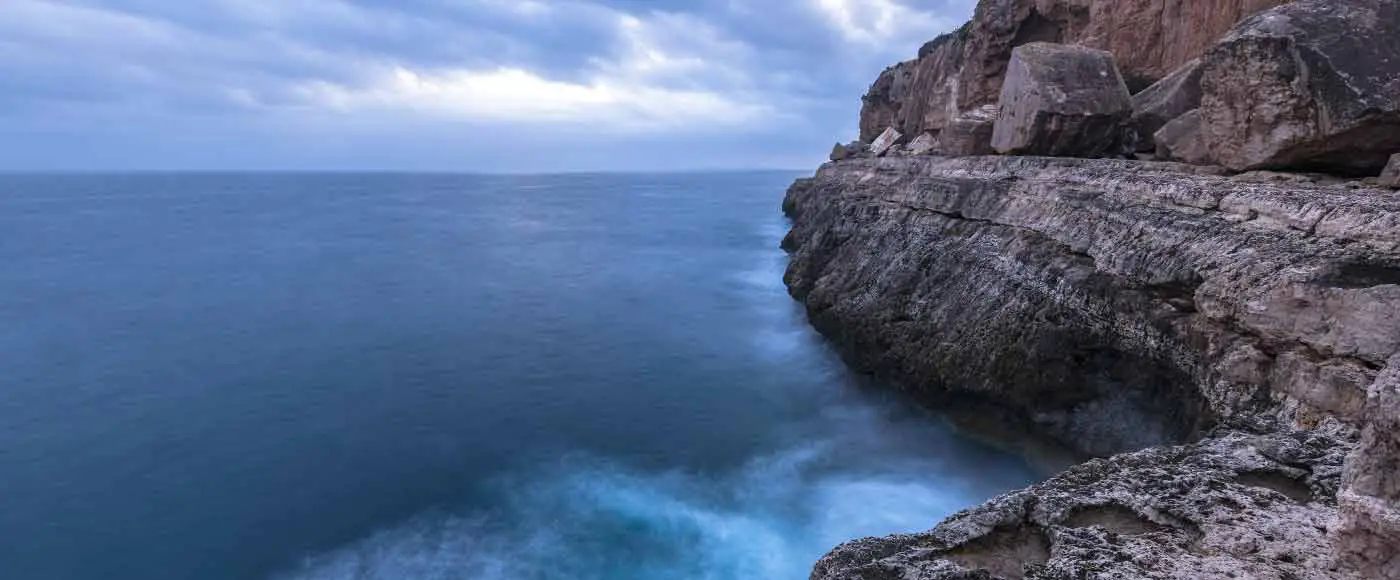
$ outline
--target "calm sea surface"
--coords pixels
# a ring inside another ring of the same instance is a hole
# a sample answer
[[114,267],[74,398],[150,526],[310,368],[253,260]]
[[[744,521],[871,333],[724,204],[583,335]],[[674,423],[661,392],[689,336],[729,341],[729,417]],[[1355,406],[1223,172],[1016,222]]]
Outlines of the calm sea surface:
[[485,177],[441,175],[100,175],[0,177],[0,576],[9,580],[121,579],[700,579],[805,578],[816,557],[848,538],[930,528],[943,516],[1038,477],[1024,462],[960,435],[940,420],[860,385],[808,327],[781,285],[783,218],[777,208],[791,173]]

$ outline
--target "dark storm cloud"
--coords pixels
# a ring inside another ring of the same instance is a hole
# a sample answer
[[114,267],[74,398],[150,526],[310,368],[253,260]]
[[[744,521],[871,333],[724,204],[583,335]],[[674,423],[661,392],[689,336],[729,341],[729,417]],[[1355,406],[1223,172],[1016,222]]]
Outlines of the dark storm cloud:
[[0,6],[0,168],[57,167],[360,167],[541,170],[710,167],[719,165],[810,164],[832,140],[850,136],[861,91],[883,66],[912,55],[921,42],[962,22],[972,1],[856,0],[218,0],[5,0]]

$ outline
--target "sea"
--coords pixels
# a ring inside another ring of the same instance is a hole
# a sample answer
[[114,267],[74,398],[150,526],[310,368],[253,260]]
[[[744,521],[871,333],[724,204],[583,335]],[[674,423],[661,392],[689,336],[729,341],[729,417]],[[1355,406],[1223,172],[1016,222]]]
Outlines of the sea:
[[960,431],[944,413],[921,409],[878,383],[849,372],[784,290],[781,197],[795,172],[528,175],[243,173],[0,175],[0,577],[8,580],[803,579],[825,551],[856,537],[926,530],[951,513],[1045,477],[1043,471],[993,441]]

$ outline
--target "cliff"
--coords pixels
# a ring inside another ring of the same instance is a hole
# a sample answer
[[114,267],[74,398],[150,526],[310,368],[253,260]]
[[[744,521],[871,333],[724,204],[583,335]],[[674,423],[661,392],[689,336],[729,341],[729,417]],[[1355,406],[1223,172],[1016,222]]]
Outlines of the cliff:
[[[838,549],[814,578],[886,578],[860,567],[873,563],[851,552],[883,554],[879,567],[910,571],[970,550],[994,560],[1024,547],[1002,548],[1001,534],[1031,534],[1053,571],[1037,577],[1061,578],[1099,567],[1138,577],[1200,577],[1222,561],[1207,558],[1170,574],[1147,575],[1150,560],[1103,568],[1105,554],[1152,552],[1154,559],[1204,553],[1247,561],[1273,578],[1306,570],[1327,575],[1328,550],[1302,549],[1296,562],[1264,563],[1293,544],[1327,547],[1326,526],[1336,516],[1340,463],[1363,420],[1368,391],[1400,344],[1400,199],[1391,192],[1337,179],[1280,174],[1223,175],[1215,170],[1178,164],[1032,157],[908,157],[852,160],[828,165],[791,188],[784,205],[795,226],[784,242],[792,257],[785,279],[816,327],[833,340],[851,363],[935,404],[949,397],[965,396],[997,402],[1060,441],[1093,456],[1158,448],[1098,463],[952,519],[926,536],[867,541]],[[1104,511],[1134,527],[1152,530],[1116,549],[1076,532],[1092,524],[1063,524],[1072,514]],[[1239,538],[1257,520],[1292,529],[1271,552]],[[1239,456],[1277,457],[1278,438],[1306,441],[1317,448],[1311,455],[1238,463]],[[1271,490],[1313,489],[1306,501],[1282,502]],[[1228,507],[1262,503],[1282,511],[1238,513]]]
[[[1386,162],[1400,147],[1400,6],[1391,0],[1299,0],[1293,3],[1216,0],[982,0],[971,23],[924,46],[917,59],[885,70],[866,96],[861,116],[862,140],[879,146],[841,145],[814,177],[793,184],[783,205],[794,226],[783,243],[791,258],[784,281],[816,326],[853,366],[934,405],[969,398],[1094,459],[1042,484],[964,511],[925,533],[854,541],[833,551],[814,568],[813,579],[1110,578],[1400,578],[1400,274],[1400,196]],[[1257,168],[1332,172],[1282,174]]]

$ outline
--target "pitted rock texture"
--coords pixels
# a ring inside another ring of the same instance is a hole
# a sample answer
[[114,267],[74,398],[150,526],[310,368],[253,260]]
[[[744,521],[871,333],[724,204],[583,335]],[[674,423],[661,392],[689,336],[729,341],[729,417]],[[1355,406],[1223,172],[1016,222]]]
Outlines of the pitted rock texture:
[[1400,3],[1395,0],[1301,0],[1249,17],[1206,54],[1202,67],[1202,125],[1213,161],[1232,169],[1312,169],[1369,176],[1378,174],[1391,154],[1400,149]]
[[1102,455],[1191,440],[1215,423],[1261,432],[1311,426],[1336,433],[1355,432],[1370,384],[1400,346],[1400,199],[1390,191],[1308,176],[1259,173],[1227,178],[1206,168],[1166,163],[1023,157],[854,159],[822,167],[814,178],[794,183],[784,203],[794,227],[783,243],[791,258],[785,280],[815,326],[833,341],[852,365],[933,402],[951,395],[996,401],[1063,442],[1088,454]]
[[1259,436],[1227,431],[1193,445],[1151,449],[1083,463],[1042,484],[997,498],[955,515],[927,533],[858,540],[839,547],[815,565],[811,580],[955,580],[1206,579],[1249,578],[1262,580],[1356,578],[1349,570],[1337,569],[1329,557],[1328,527],[1336,513],[1336,495],[1346,443],[1320,434],[1296,431]]
[[997,102],[1012,49],[1029,42],[1039,41],[1088,46],[1113,52],[1131,91],[1140,91],[1203,53],[1243,17],[1280,4],[1286,0],[980,0],[972,20],[957,31],[937,38],[924,46],[915,58],[884,70],[865,96],[860,121],[861,140],[868,143],[890,125],[907,135],[942,131],[956,115]]

